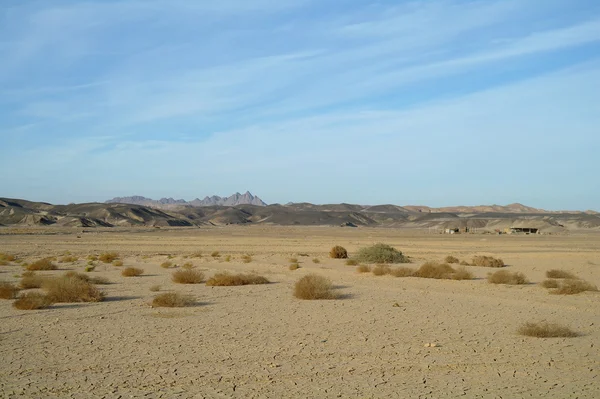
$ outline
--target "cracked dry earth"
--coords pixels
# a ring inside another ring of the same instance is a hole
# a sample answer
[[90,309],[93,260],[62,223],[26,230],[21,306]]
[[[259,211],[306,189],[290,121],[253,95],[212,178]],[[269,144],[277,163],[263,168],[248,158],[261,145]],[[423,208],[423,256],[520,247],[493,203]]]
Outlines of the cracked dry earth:
[[[343,245],[351,252],[375,242],[387,242],[413,258],[413,268],[428,260],[439,260],[450,254],[466,260],[481,253],[504,258],[509,270],[523,272],[533,284],[542,281],[547,270],[557,268],[568,270],[597,285],[600,281],[600,235],[591,233],[551,236],[428,235],[422,232],[385,229],[295,228],[261,226],[170,230],[94,230],[90,232],[44,229],[13,235],[7,228],[0,237],[0,250],[28,261],[69,251],[82,259],[72,264],[58,264],[62,270],[39,273],[58,276],[66,270],[84,270],[87,254],[117,251],[126,265],[145,269],[141,277],[122,278],[121,267],[99,264],[90,275],[107,277],[113,284],[99,287],[108,294],[105,302],[86,304],[57,304],[45,310],[22,311],[12,308],[10,300],[0,300],[0,396],[8,398],[384,398],[550,398],[600,398],[599,292],[588,292],[571,296],[551,295],[537,284],[510,286],[488,284],[485,278],[490,268],[468,267],[478,278],[467,282],[359,274],[341,260],[328,259],[327,252],[334,245]],[[169,254],[176,265],[190,261],[209,277],[217,271],[256,272],[270,279],[271,285],[228,287],[174,284],[169,277],[174,270],[159,267]],[[304,302],[291,296],[294,282],[311,271],[330,278],[345,299]],[[574,338],[529,338],[515,332],[526,321],[560,322],[582,334]],[[161,292],[174,291],[195,296],[197,305],[185,308],[151,308],[151,286],[161,284]],[[0,266],[0,280],[18,282],[20,265]],[[288,271],[289,257],[299,258],[301,269]],[[203,258],[182,258],[198,251],[204,252]],[[242,263],[241,256],[252,253],[252,263]],[[209,256],[216,249],[223,255],[219,259]]]

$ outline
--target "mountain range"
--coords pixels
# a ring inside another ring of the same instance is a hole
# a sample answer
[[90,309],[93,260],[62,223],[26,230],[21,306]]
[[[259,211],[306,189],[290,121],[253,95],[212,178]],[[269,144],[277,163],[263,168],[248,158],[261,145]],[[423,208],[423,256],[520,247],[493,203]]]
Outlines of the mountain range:
[[228,206],[247,205],[266,206],[267,204],[258,197],[248,191],[242,195],[238,192],[228,197],[212,196],[207,196],[201,200],[197,198],[189,202],[182,199],[164,198],[157,200],[140,196],[120,197],[116,197],[110,200],[105,201],[105,203],[116,203],[140,205],[157,208],[168,208],[174,205],[176,206],[185,205],[201,207],[210,206]]

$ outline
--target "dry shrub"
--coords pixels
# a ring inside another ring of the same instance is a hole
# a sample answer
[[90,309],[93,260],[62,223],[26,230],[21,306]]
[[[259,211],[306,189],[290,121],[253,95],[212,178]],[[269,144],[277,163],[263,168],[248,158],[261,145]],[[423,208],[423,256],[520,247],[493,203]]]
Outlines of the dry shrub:
[[48,298],[54,303],[97,302],[102,301],[105,296],[96,286],[89,282],[77,277],[61,276],[63,277],[49,278],[44,280],[42,286],[43,289],[47,291]]
[[172,275],[172,281],[176,283],[183,284],[198,284],[203,282],[204,278],[204,274],[199,271],[191,269],[183,269],[175,271]]
[[21,280],[19,284],[22,289],[41,288],[45,278],[36,274],[32,271],[27,271],[22,274]]
[[452,264],[457,264],[459,263],[459,259],[453,256],[450,255],[445,258],[445,263]]
[[487,278],[488,282],[494,284],[520,285],[529,283],[528,282],[525,275],[519,272],[510,272],[505,270],[501,270],[491,274],[489,274]]
[[13,284],[8,282],[1,281],[3,282],[0,282],[0,299],[15,299],[20,289]]
[[397,277],[409,277],[413,275],[415,271],[411,268],[405,267],[399,267],[397,268],[393,268],[390,273],[392,276]]
[[10,264],[10,262],[6,260],[2,259],[0,259],[0,266],[5,266]]
[[94,255],[89,255],[87,258],[87,260],[92,261],[96,261],[98,260],[98,256]]
[[173,267],[173,263],[169,261],[164,261],[166,262],[161,263],[160,267],[165,268],[171,268]]
[[356,270],[357,270],[358,273],[367,273],[371,272],[371,267],[367,265],[359,265]]
[[344,247],[338,246],[334,246],[330,251],[329,255],[331,258],[338,259],[344,259],[348,258],[348,254],[346,249]]
[[265,277],[257,275],[249,274],[230,274],[226,272],[217,273],[206,282],[206,286],[234,286],[249,285],[268,284],[269,282]]
[[129,267],[126,268],[122,270],[122,276],[127,277],[136,277],[142,275],[144,272],[144,270],[139,268]]
[[253,260],[251,255],[245,254],[247,255],[243,255],[241,258],[244,264],[245,263],[249,263],[253,261],[251,260]]
[[203,257],[202,252],[195,252],[188,256],[191,258],[201,258]]
[[558,288],[559,286],[559,281],[555,279],[549,279],[542,281],[540,284],[542,287],[550,289],[551,288]]
[[320,259],[316,258],[313,258],[312,261],[313,263],[318,264],[320,263]]
[[47,295],[35,292],[30,292],[22,295],[13,303],[13,307],[20,310],[30,310],[43,309],[49,307],[53,302]]
[[230,262],[232,258],[232,256],[230,255],[226,255],[224,259],[226,263],[227,262]]
[[194,266],[192,262],[186,262],[186,263],[182,265],[182,268],[186,270],[190,270],[194,268]]
[[457,272],[451,266],[445,263],[427,262],[414,272],[413,276],[422,278],[445,279],[452,279],[452,276]]
[[150,287],[150,291],[152,292],[156,292],[160,291],[161,287],[160,285],[154,285]]
[[382,263],[386,264],[393,263],[410,263],[410,260],[399,251],[392,247],[386,244],[379,243],[369,247],[361,248],[355,258],[360,262],[369,263]]
[[211,253],[211,257],[215,258],[219,258],[221,256],[219,252],[220,251],[214,251]]
[[38,260],[28,265],[27,265],[26,269],[30,271],[43,270],[56,270],[57,266],[56,265],[52,263],[51,258],[45,258]]
[[572,295],[577,294],[588,291],[598,291],[596,286],[586,281],[582,280],[567,280],[560,281],[559,287],[551,292],[552,294],[565,295]]
[[0,261],[12,262],[16,260],[16,257],[13,255],[5,253],[0,253]]
[[289,262],[292,263],[298,263],[298,259],[294,257],[290,258],[289,257]]
[[123,264],[124,264],[122,260],[114,260],[112,263],[112,265],[118,267],[123,266]]
[[152,307],[184,307],[193,305],[196,301],[190,296],[172,292],[170,293],[166,293],[160,294],[154,297],[152,303]]
[[308,274],[295,283],[294,292],[294,297],[301,299],[313,300],[320,299],[335,299],[339,297],[333,290],[333,287],[331,281],[325,277],[314,274]]
[[71,278],[77,278],[90,283],[98,285],[103,285],[110,284],[109,280],[103,277],[91,277],[85,274],[74,272],[76,271],[70,271],[66,273],[62,276],[66,277]]
[[504,267],[505,265],[502,259],[496,258],[494,258],[490,256],[475,256],[472,261],[472,266],[493,267]]
[[575,337],[579,334],[575,332],[568,327],[557,324],[544,322],[532,323],[534,322],[527,322],[518,329],[518,333],[522,335],[533,337],[544,338],[567,337]]
[[463,260],[463,261],[460,262],[460,265],[463,266],[471,266],[469,263]]
[[386,275],[391,273],[391,269],[390,266],[381,264],[377,264],[372,270],[372,273],[376,276],[381,276]]
[[357,260],[353,259],[347,259],[345,262],[346,265],[350,266],[354,266],[358,265],[359,262]]
[[473,273],[470,272],[470,271],[463,267],[456,269],[456,272],[450,277],[454,280],[472,280],[474,277]]
[[119,258],[119,254],[114,252],[109,252],[111,253],[104,253],[98,256],[98,260],[102,261],[104,263],[111,263],[115,260]]
[[79,258],[75,256],[70,255],[66,255],[58,259],[59,264],[60,263],[73,263],[77,261],[78,261]]
[[301,268],[300,267],[298,263],[293,263],[291,264],[290,264],[288,268],[289,268],[289,270],[293,271],[299,269],[297,268]]
[[578,278],[573,274],[567,271],[557,269],[553,269],[546,272],[546,277],[554,279],[572,279],[574,280]]

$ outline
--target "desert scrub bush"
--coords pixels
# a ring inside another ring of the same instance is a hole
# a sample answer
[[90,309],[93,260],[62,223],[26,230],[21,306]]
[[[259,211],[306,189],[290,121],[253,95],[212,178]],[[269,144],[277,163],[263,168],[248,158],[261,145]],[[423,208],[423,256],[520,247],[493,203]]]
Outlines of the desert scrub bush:
[[124,264],[122,260],[113,260],[112,263],[113,266],[120,267],[124,265]]
[[314,274],[308,274],[296,282],[294,288],[294,295],[296,298],[309,300],[324,299],[335,299],[339,297],[333,290],[333,287],[331,281],[325,277]]
[[3,281],[1,282],[0,283],[0,299],[15,299],[20,289],[13,284],[8,282]]
[[86,271],[84,272],[91,272],[95,270],[96,266],[96,265],[93,264],[91,265],[86,266],[84,270]]
[[350,266],[354,266],[358,265],[359,262],[357,260],[353,259],[347,259],[345,262],[346,265]]
[[227,255],[224,257],[224,261],[226,262],[230,262],[232,258],[232,256],[231,255]]
[[90,302],[98,302],[103,300],[105,296],[96,286],[89,282],[76,277],[63,276],[61,277],[57,277],[44,279],[42,287],[47,293],[48,298],[54,303],[67,303]]
[[474,279],[474,276],[472,272],[463,267],[456,269],[456,272],[450,277],[454,280],[470,280]]
[[49,270],[54,270],[58,269],[56,265],[52,263],[51,258],[44,258],[36,261],[27,265],[26,269],[30,271]]
[[551,269],[553,270],[549,270],[545,273],[547,278],[558,279],[572,279],[574,280],[578,278],[573,274],[567,271],[556,269]]
[[525,336],[544,338],[569,337],[575,337],[579,335],[568,327],[557,324],[544,322],[527,322],[518,329],[518,333]]
[[374,267],[373,267],[372,271],[373,275],[377,276],[381,276],[386,275],[391,273],[391,269],[390,266],[382,264],[379,264]]
[[217,273],[212,277],[207,280],[206,285],[209,286],[234,286],[247,285],[268,284],[269,280],[262,276],[251,274],[230,274],[226,272]]
[[90,283],[99,285],[103,285],[110,284],[109,280],[103,277],[91,277],[85,274],[76,272],[74,271],[68,271],[63,275],[64,277],[73,278],[77,278]]
[[96,255],[89,255],[87,258],[88,261],[96,261],[98,260],[98,256]]
[[445,263],[452,264],[457,264],[459,263],[459,259],[453,256],[450,255],[445,258]]
[[549,289],[554,288],[558,288],[559,286],[559,281],[555,279],[548,279],[543,281],[539,284],[544,288],[548,288]]
[[59,264],[60,263],[73,263],[79,260],[79,258],[75,256],[69,255],[65,255],[58,259]]
[[359,265],[357,268],[357,272],[360,273],[367,273],[371,272],[371,267],[367,265]]
[[144,271],[143,269],[131,267],[126,267],[128,268],[123,269],[121,273],[123,277],[136,277],[142,275]]
[[519,285],[528,283],[528,281],[525,276],[525,275],[519,272],[510,272],[505,270],[501,270],[494,273],[488,275],[487,279],[489,283],[496,284]]
[[41,288],[45,277],[40,276],[36,274],[32,271],[27,271],[22,274],[21,280],[18,285],[23,289]]
[[288,261],[291,263],[298,263],[298,259],[294,257],[291,258],[290,257]]
[[16,259],[17,258],[13,255],[6,253],[0,253],[0,261],[10,262],[14,262]]
[[252,262],[253,259],[251,255],[247,254],[246,254],[241,257],[243,263],[248,263]]
[[163,268],[167,268],[165,269],[171,268],[173,267],[173,263],[170,261],[166,261],[162,263],[161,263],[160,267]]
[[552,294],[565,295],[572,295],[577,294],[588,291],[598,291],[596,286],[586,281],[577,279],[578,280],[571,280],[568,279],[560,281],[559,286],[555,290],[551,291]]
[[211,253],[211,257],[215,258],[219,258],[221,256],[219,252],[220,251],[214,251]]
[[115,260],[119,258],[119,254],[114,252],[110,252],[108,253],[104,253],[98,256],[98,260],[104,263],[111,263]]
[[161,286],[159,285],[154,285],[149,288],[149,290],[152,292],[159,292],[161,290]]
[[313,258],[312,261],[314,264],[318,264],[320,263],[320,259],[318,258]]
[[22,295],[15,301],[13,303],[13,307],[20,310],[30,310],[43,309],[48,307],[52,305],[52,301],[47,295],[40,293],[34,292],[30,292]]
[[183,284],[198,284],[203,282],[204,278],[204,274],[199,271],[191,269],[182,269],[175,271],[172,275],[172,281],[176,283]]
[[379,243],[372,246],[360,249],[355,257],[356,261],[367,263],[381,263],[385,264],[394,263],[410,263],[410,260],[399,251],[392,247],[386,244]]
[[190,270],[194,268],[194,266],[192,262],[187,262],[182,265],[182,268],[186,270]]
[[496,258],[489,256],[475,256],[472,260],[472,266],[491,267],[504,267],[505,265],[502,259]]
[[291,263],[288,268],[291,272],[292,271],[299,269],[300,267],[298,263]]
[[332,247],[329,253],[330,258],[339,259],[344,259],[348,258],[348,254],[346,249],[343,247],[339,246],[335,246],[333,247]]
[[188,256],[191,258],[202,258],[203,256],[202,252],[196,252],[191,254]]
[[2,259],[0,259],[0,266],[5,266],[10,264],[10,262],[6,260]]
[[462,266],[470,266],[472,265],[467,262],[467,261],[462,260],[459,264]]
[[404,267],[399,267],[391,269],[390,274],[395,277],[410,277],[414,274],[414,270],[412,268]]
[[152,307],[181,307],[192,306],[195,302],[191,296],[179,294],[180,293],[171,292],[167,293],[160,294],[154,297],[152,301]]
[[452,279],[452,275],[456,273],[456,270],[452,268],[449,264],[444,263],[430,262],[426,262],[413,273],[414,277],[426,278],[439,279]]

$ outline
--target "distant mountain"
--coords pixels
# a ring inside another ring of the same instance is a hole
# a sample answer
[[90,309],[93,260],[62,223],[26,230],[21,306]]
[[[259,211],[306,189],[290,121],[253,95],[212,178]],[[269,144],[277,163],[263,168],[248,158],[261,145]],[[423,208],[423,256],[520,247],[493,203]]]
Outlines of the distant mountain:
[[547,213],[551,213],[551,211],[530,207],[517,203],[506,205],[490,205],[468,206],[457,206],[434,208],[426,206],[416,206],[414,205],[404,206],[404,208],[412,211],[424,212],[441,213],[451,212],[452,213],[530,213],[534,214]]
[[258,197],[248,191],[242,195],[238,192],[228,197],[222,197],[214,195],[210,197],[206,196],[202,201],[198,198],[188,202],[182,199],[162,198],[159,200],[155,200],[141,196],[120,197],[116,197],[110,200],[105,201],[105,203],[116,203],[140,205],[157,208],[168,208],[172,206],[188,205],[193,206],[228,206],[247,205],[266,206],[267,204]]

